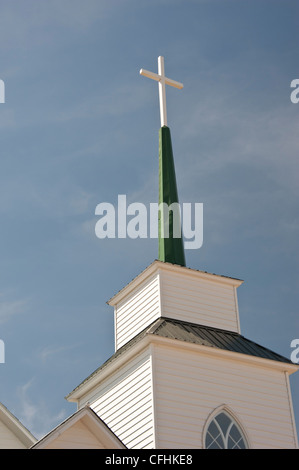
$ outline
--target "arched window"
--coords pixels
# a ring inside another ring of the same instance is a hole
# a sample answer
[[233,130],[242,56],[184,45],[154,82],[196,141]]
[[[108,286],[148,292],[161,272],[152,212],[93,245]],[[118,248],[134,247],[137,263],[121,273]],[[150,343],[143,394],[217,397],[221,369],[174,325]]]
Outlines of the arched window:
[[215,415],[208,425],[205,434],[205,438],[204,444],[206,449],[244,449],[248,448],[248,446],[244,435],[240,427],[228,412],[222,409],[219,413]]

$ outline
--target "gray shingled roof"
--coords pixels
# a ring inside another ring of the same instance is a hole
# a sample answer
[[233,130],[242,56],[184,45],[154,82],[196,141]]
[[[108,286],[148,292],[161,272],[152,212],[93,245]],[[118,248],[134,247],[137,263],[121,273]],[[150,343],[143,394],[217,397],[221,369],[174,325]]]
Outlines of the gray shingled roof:
[[154,335],[162,337],[210,347],[257,357],[290,364],[293,364],[292,361],[283,356],[248,339],[237,333],[216,328],[164,317],[155,320],[155,321],[118,350],[105,362],[91,374],[69,394],[69,395],[79,388],[101,370],[111,363],[147,335]]

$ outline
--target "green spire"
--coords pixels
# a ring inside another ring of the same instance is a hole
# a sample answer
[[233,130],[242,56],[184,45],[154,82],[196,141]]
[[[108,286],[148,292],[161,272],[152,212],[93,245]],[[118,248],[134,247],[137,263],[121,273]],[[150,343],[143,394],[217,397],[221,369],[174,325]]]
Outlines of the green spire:
[[[161,261],[185,266],[185,258],[183,241],[183,237],[181,231],[180,211],[165,210],[166,204],[169,208],[173,203],[178,209],[178,196],[172,148],[170,129],[166,126],[159,128],[159,207],[164,202],[164,209],[159,211],[159,252],[158,259]],[[169,234],[167,232],[169,228]]]

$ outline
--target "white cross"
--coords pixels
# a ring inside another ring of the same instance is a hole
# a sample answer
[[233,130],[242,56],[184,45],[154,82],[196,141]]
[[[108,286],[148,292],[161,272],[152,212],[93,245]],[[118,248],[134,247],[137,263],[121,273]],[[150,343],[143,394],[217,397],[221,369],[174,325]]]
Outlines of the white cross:
[[160,112],[161,122],[161,127],[167,126],[167,121],[166,98],[166,92],[165,85],[169,85],[181,89],[183,88],[183,84],[181,83],[165,77],[164,64],[164,57],[160,56],[158,58],[158,74],[142,69],[140,70],[140,74],[147,77],[152,79],[158,81],[159,91]]

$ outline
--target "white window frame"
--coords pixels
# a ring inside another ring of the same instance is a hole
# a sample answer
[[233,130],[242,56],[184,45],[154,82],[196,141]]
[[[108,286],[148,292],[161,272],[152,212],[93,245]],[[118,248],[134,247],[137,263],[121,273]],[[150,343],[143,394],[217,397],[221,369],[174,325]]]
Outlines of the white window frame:
[[[249,441],[243,426],[241,425],[239,421],[236,417],[227,406],[222,405],[213,411],[211,415],[208,418],[205,424],[203,432],[203,448],[206,449],[206,444],[205,446],[207,432],[211,423],[214,422],[221,436],[225,446],[224,449],[227,449],[230,431],[233,425],[235,425],[240,433],[242,437],[245,444],[245,449],[249,449]],[[215,418],[222,413],[226,414],[231,421],[225,435],[224,435],[222,430]]]

